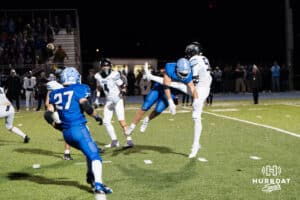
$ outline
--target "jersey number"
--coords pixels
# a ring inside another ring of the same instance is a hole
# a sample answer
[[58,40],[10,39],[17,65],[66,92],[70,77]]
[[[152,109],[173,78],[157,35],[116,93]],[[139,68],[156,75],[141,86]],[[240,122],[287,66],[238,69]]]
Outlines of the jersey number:
[[[54,95],[55,102],[56,108],[56,109],[61,110],[68,110],[70,107],[71,102],[73,94],[73,91],[67,91],[62,94],[63,93],[58,93]],[[67,101],[64,107],[63,106],[62,104],[63,100],[63,96],[67,96]]]
[[105,85],[104,83],[104,90],[108,92],[109,92],[109,90],[106,83]]

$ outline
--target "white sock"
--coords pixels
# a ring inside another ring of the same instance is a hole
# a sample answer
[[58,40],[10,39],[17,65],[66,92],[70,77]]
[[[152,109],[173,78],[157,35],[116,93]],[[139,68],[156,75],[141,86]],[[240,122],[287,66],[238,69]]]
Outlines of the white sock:
[[143,121],[148,123],[149,121],[149,116],[145,117]]
[[26,134],[22,132],[19,128],[15,127],[14,126],[11,130],[12,132],[24,138],[25,138]]
[[114,128],[111,123],[106,123],[108,124],[104,124],[108,134],[111,138],[111,140],[117,140],[117,136],[116,136]]
[[131,136],[127,136],[126,139],[128,140],[132,140]]
[[194,136],[193,147],[199,146],[200,142],[200,138],[202,130],[202,126],[201,119],[200,120],[198,119],[194,119]]
[[95,182],[99,183],[103,183],[102,176],[102,164],[100,160],[93,160],[92,163],[92,171],[94,175],[94,178]]
[[130,128],[133,129],[137,126],[133,123],[131,123]]
[[70,154],[70,150],[68,149],[67,148],[64,152],[64,154]]

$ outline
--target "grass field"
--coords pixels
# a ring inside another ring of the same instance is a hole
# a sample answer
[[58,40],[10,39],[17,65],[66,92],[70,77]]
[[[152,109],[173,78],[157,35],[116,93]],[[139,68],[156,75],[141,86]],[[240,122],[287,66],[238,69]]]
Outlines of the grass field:
[[[227,200],[253,200],[278,199],[293,200],[300,199],[300,99],[282,99],[280,100],[264,100],[258,105],[253,105],[246,101],[231,101],[217,102],[211,107],[205,107],[203,117],[203,131],[201,137],[202,148],[196,159],[188,159],[193,137],[193,123],[191,119],[191,108],[185,108],[178,106],[175,117],[166,112],[152,121],[145,134],[139,133],[139,125],[133,134],[133,138],[136,145],[131,149],[108,149],[102,156],[104,161],[103,168],[103,177],[105,184],[113,188],[114,193],[106,197],[110,200]],[[31,137],[30,144],[23,144],[22,138],[12,134],[5,129],[3,119],[1,119],[0,152],[0,200],[77,200],[94,199],[94,195],[85,180],[86,169],[84,156],[77,150],[71,149],[74,161],[66,161],[62,159],[63,151],[63,142],[61,134],[48,125],[43,119],[43,112],[29,112],[23,111],[16,114],[15,125],[19,127]],[[109,138],[103,126],[99,126],[94,120],[88,117],[89,121],[88,125],[94,138],[100,147],[110,142]],[[129,124],[140,105],[128,104],[126,111],[126,119]],[[119,138],[124,145],[125,139],[121,134],[118,123],[114,123]],[[42,166],[38,169],[31,168],[34,163],[38,163]],[[266,184],[272,179],[279,184]],[[153,164],[145,164],[143,160],[151,160]],[[262,174],[262,169],[270,168],[268,172]],[[200,162],[199,157],[207,160],[207,162]],[[267,188],[269,192],[261,191]],[[259,180],[265,181],[259,184]],[[97,111],[102,114],[102,110]]]

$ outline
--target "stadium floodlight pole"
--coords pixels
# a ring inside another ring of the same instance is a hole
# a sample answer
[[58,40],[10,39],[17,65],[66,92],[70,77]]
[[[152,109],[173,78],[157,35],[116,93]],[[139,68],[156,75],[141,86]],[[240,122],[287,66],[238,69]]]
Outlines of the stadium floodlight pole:
[[289,73],[289,90],[293,90],[294,88],[293,76],[294,78],[293,70],[294,72],[293,66],[294,68],[293,59],[294,42],[293,33],[293,22],[292,9],[290,5],[290,0],[285,0],[285,28],[286,46],[286,67],[288,67]]

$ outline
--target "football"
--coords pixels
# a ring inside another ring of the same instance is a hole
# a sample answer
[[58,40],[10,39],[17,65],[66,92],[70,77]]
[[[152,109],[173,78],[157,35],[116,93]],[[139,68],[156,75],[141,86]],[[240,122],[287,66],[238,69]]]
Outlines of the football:
[[46,47],[51,50],[54,50],[55,47],[53,43],[48,43]]

